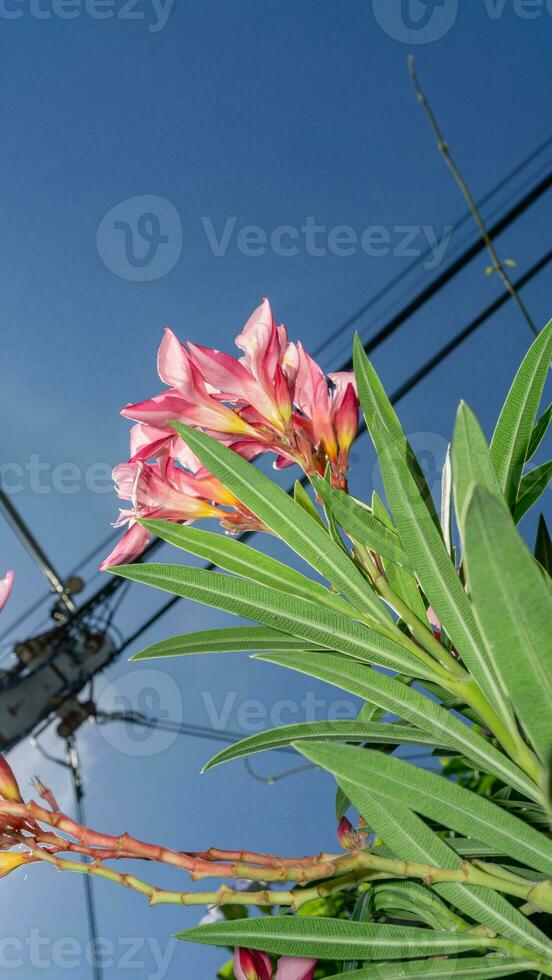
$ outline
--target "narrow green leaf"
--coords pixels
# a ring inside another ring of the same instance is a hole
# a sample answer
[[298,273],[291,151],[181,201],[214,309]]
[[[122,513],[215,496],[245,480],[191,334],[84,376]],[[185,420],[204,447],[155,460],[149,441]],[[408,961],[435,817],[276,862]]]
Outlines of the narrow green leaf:
[[385,449],[379,456],[379,460],[387,496],[399,533],[402,544],[408,554],[415,572],[430,603],[468,669],[506,724],[513,724],[506,700],[497,678],[496,666],[492,664],[484,647],[468,598],[441,537],[428,514],[414,481],[403,459],[400,446],[389,440]]
[[353,360],[358,391],[367,427],[379,456],[389,441],[399,444],[403,460],[409,469],[434,524],[440,533],[440,522],[426,481],[418,461],[407,440],[400,422],[380,380],[364,349],[360,337],[356,333],[354,343]]
[[288,745],[295,741],[307,740],[352,742],[387,745],[435,745],[434,737],[409,726],[389,723],[361,723],[357,721],[322,721],[291,724],[250,736],[217,753],[204,767],[205,771],[219,764],[252,754]]
[[[384,569],[391,589],[408,607],[422,623],[427,624],[427,617],[426,608],[413,573],[404,567],[389,560],[383,559]],[[372,497],[372,505],[374,516],[396,533],[394,525],[383,503],[374,490]]]
[[335,974],[330,980],[394,980],[403,980],[410,977],[417,977],[447,980],[466,977],[470,980],[490,980],[497,977],[509,977],[521,972],[535,970],[534,959],[515,959],[491,954],[487,956],[466,957],[442,960],[414,960],[397,963],[380,962],[362,968],[354,972]]
[[264,650],[293,650],[299,652],[305,649],[305,643],[295,637],[267,627],[252,627],[246,626],[206,630],[183,634],[154,644],[129,659],[133,661],[175,656],[211,653],[250,652]]
[[541,415],[535,425],[532,432],[527,453],[526,462],[528,462],[532,459],[540,445],[545,435],[552,418],[552,402]]
[[473,485],[478,483],[499,499],[504,499],[485,437],[473,412],[465,402],[461,402],[457,413],[452,446],[452,462],[456,515],[459,526],[462,530],[464,510]]
[[363,923],[337,919],[279,915],[272,917],[253,918],[236,922],[220,922],[192,928],[176,936],[181,939],[220,946],[240,946],[262,950],[271,954],[317,958],[323,960],[372,960],[378,957],[386,959],[399,959],[410,957],[453,953],[492,947],[492,940],[483,937],[434,931],[420,928]]
[[[367,821],[369,826],[382,838],[396,858],[427,863],[439,868],[456,869],[460,867],[459,855],[450,847],[464,840],[448,838],[446,843],[406,806],[395,802],[390,805],[384,798],[362,788],[343,781],[343,785],[351,792],[354,804]],[[474,921],[483,925],[510,940],[547,957],[552,956],[552,942],[502,895],[487,888],[453,883],[434,883],[431,888],[440,896]],[[487,845],[477,844],[479,856],[492,856],[497,853],[493,848],[484,849]]]
[[552,698],[552,595],[519,534],[501,504],[481,488],[476,487],[468,505],[465,522],[465,557],[468,581],[477,619],[504,686],[510,692],[518,715],[533,745],[544,763],[552,756],[552,726],[550,722]]
[[500,483],[510,508],[514,507],[524,466],[528,456],[535,419],[542,394],[552,352],[552,321],[550,321],[535,340],[525,357],[515,377],[499,417],[491,445],[491,454]]
[[441,483],[441,502],[440,519],[443,538],[447,552],[451,555],[452,549],[451,522],[452,516],[452,472],[451,445],[449,444],[442,470]]
[[349,783],[384,797],[388,801],[411,807],[418,813],[442,824],[464,835],[472,835],[498,849],[508,847],[511,857],[545,874],[552,874],[552,840],[486,799],[439,775],[411,765],[395,756],[384,755],[371,749],[359,750],[352,746],[324,743],[296,743],[297,749],[310,760],[332,772],[340,780],[348,784],[343,787],[348,796]]
[[350,604],[320,583],[308,578],[294,569],[238,540],[225,535],[167,521],[143,520],[139,522],[154,534],[177,547],[204,559],[221,568],[262,585],[322,604],[354,619],[358,619],[358,613]]
[[536,559],[548,575],[552,576],[552,540],[548,531],[545,519],[541,512],[539,519],[536,538],[534,555]]
[[300,481],[296,480],[294,486],[294,501],[307,513],[325,530],[324,523],[314,504],[306,490]]
[[369,508],[343,491],[334,488],[321,479],[312,481],[316,491],[333,515],[336,520],[352,538],[381,556],[392,560],[400,564],[409,566],[408,558],[400,545],[399,537],[395,532],[390,530],[375,517],[371,513]]
[[513,514],[515,523],[519,523],[522,518],[525,514],[536,502],[544,492],[548,486],[552,477],[552,461],[548,461],[536,467],[524,475],[521,480],[519,488],[518,495]]
[[420,921],[434,929],[447,929],[460,932],[469,929],[468,924],[457,915],[450,910],[431,888],[411,880],[403,881],[391,880],[382,883],[375,884],[373,888],[374,896],[374,903],[377,910],[389,913],[394,916]]
[[542,794],[525,773],[506,756],[470,727],[437,703],[432,701],[416,690],[386,675],[376,671],[367,672],[355,661],[338,657],[329,653],[321,657],[314,653],[305,651],[299,655],[287,652],[258,654],[254,658],[291,668],[337,686],[369,701],[415,726],[433,737],[436,744],[455,749],[465,756],[477,767],[496,776],[530,798],[540,802]]
[[309,645],[320,646],[394,670],[422,677],[429,675],[433,679],[432,672],[390,639],[369,628],[321,606],[248,581],[208,570],[150,563],[114,567],[109,571],[134,581],[153,586],[180,596],[218,608],[303,639]]
[[175,429],[208,469],[247,507],[290,547],[337,588],[359,609],[388,631],[392,626],[392,621],[381,601],[369,587],[361,573],[340,547],[332,541],[326,530],[285,492],[251,464],[230,449],[204,433],[178,423],[172,423]]

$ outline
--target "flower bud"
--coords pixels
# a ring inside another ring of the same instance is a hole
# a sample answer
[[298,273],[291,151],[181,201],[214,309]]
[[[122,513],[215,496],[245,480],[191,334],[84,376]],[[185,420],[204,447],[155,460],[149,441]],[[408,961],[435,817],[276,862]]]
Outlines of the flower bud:
[[5,876],[22,865],[27,863],[33,858],[26,852],[19,853],[7,851],[7,852],[0,852],[0,878]]
[[366,846],[366,834],[357,832],[347,817],[344,816],[339,823],[337,830],[337,838],[342,847],[346,850],[357,850]]
[[237,980],[271,980],[272,976],[272,965],[270,960],[266,953],[259,951],[242,948],[235,948],[233,968]]
[[0,797],[8,801],[19,803],[23,802],[17,782],[11,768],[3,756],[0,754]]

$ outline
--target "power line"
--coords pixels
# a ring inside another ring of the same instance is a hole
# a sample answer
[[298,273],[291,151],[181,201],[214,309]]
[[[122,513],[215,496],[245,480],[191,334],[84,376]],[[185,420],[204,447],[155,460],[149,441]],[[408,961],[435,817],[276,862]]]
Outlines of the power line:
[[[412,390],[455,350],[459,347],[480,327],[511,298],[509,293],[504,292],[480,314],[475,318],[449,342],[427,361],[390,395],[390,400],[393,406]],[[182,598],[178,596],[173,596],[128,637],[124,641],[113,656],[118,656],[153,625]],[[550,250],[523,275],[518,279],[514,285],[516,289],[521,289],[531,281],[552,259],[552,250]],[[363,420],[358,431],[359,436],[366,431],[366,426]],[[246,532],[240,540],[249,537],[256,532]],[[212,562],[203,567],[210,570],[216,567]],[[304,476],[300,482],[306,483],[308,479]]]
[[[330,337],[325,339],[313,352],[313,358],[318,357],[336,338],[349,329],[362,317],[381,299],[403,280],[433,253],[429,247],[425,252],[418,256],[402,271],[344,321]],[[549,137],[505,177],[488,192],[477,204],[478,209],[482,208],[505,186],[521,172],[546,149],[552,144],[552,137]],[[453,232],[455,232],[466,223],[472,220],[472,212],[468,209],[458,221],[453,224]],[[500,232],[498,228],[500,221],[491,228],[489,235],[493,237]],[[479,238],[475,244],[480,244],[479,252],[485,248],[485,243]]]
[[[393,334],[403,323],[456,275],[478,254],[486,247],[483,239],[479,239],[470,246],[431,283],[420,292],[373,336],[364,345],[369,354]],[[431,250],[427,250],[381,290],[341,324],[334,333],[315,349],[313,356],[319,356],[323,349],[352,326],[427,256]],[[489,229],[489,235],[494,238],[503,231],[548,190],[552,183],[552,174],[550,172]],[[552,144],[552,137],[549,137],[492,189],[482,200],[478,206],[482,206]],[[76,613],[77,617],[107,597],[120,586],[120,580],[113,580],[89,598]],[[0,634],[0,641],[4,640],[48,597],[48,593],[35,602]],[[82,560],[70,574],[75,574],[89,561],[104,550],[118,533],[112,532]],[[144,553],[144,558],[161,544],[155,540]],[[467,212],[454,227],[459,227],[472,216]],[[339,370],[350,370],[353,361],[350,357]],[[100,573],[96,572],[92,580]]]
[[[363,344],[368,355],[385,340],[389,337],[451,280],[478,254],[485,248],[485,244],[481,239],[470,246],[431,283],[420,292],[371,338]],[[503,231],[543,195],[552,185],[552,171],[540,181],[490,229],[489,234],[494,238]],[[79,617],[107,598],[121,586],[123,580],[114,578],[86,601],[75,616]],[[162,543],[155,539],[142,553],[141,560],[151,555]],[[346,371],[352,369],[352,358],[348,359],[337,371]],[[251,532],[246,532],[240,539],[245,540]],[[509,294],[505,294],[501,301],[504,303]]]

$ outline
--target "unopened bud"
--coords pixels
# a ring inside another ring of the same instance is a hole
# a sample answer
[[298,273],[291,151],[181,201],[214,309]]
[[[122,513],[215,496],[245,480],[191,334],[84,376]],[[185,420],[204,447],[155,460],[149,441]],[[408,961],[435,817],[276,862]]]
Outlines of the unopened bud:
[[357,832],[347,817],[344,816],[339,823],[337,830],[337,838],[342,847],[346,850],[357,850],[366,846],[367,835],[364,833]]
[[0,754],[0,797],[6,800],[17,803],[21,803],[22,799],[17,781],[11,768],[3,756]]

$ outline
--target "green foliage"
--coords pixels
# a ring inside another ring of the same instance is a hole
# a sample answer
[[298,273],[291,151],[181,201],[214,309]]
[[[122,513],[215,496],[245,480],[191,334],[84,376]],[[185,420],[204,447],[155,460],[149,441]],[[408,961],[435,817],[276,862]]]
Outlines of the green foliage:
[[[145,564],[112,569],[116,573],[261,624],[201,631],[154,644],[133,659],[240,651],[330,684],[362,699],[364,705],[356,721],[299,723],[254,735],[219,752],[204,768],[290,744],[337,780],[337,819],[353,805],[376,840],[371,849],[352,852],[344,874],[326,865],[313,889],[292,893],[285,911],[188,929],[180,938],[223,946],[242,945],[272,954],[318,957],[322,976],[355,978],[448,977],[552,976],[552,856],[550,784],[552,748],[552,545],[544,518],[540,518],[533,557],[515,526],[544,492],[552,473],[550,462],[526,469],[546,435],[552,414],[550,407],[537,417],[552,352],[552,321],[540,334],[523,361],[505,401],[490,446],[471,408],[461,403],[445,468],[441,522],[421,469],[377,374],[357,338],[354,357],[358,389],[366,421],[378,455],[387,500],[359,501],[321,479],[314,480],[316,502],[299,483],[292,498],[251,465],[202,432],[175,424],[176,429],[205,465],[264,525],[302,558],[325,581],[316,581],[242,543],[216,534],[157,521],[143,522],[157,535],[225,572],[174,565]],[[407,761],[401,748],[412,744],[447,759],[437,772]],[[430,605],[441,624],[441,636],[434,635],[425,611]],[[457,536],[449,518],[455,511]]]

